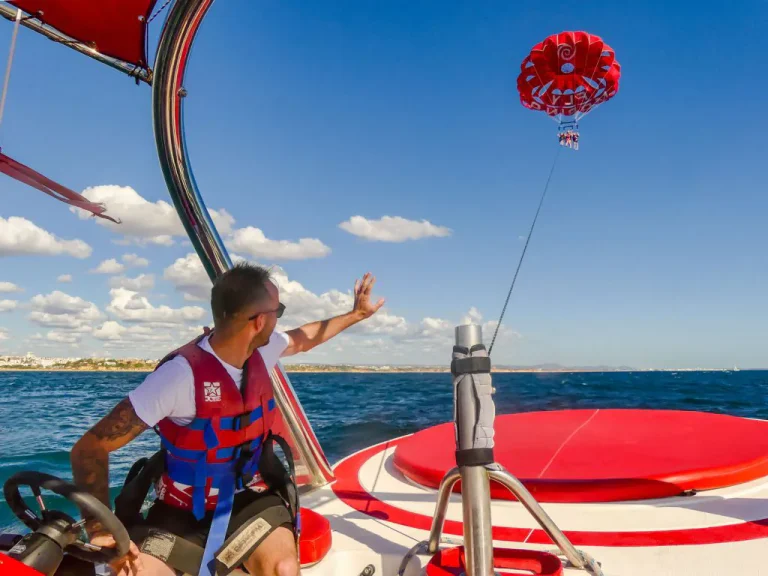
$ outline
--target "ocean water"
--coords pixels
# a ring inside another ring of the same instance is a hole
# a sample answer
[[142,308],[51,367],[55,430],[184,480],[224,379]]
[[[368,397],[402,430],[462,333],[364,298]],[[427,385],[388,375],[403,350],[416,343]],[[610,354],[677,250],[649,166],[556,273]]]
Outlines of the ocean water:
[[[697,410],[768,419],[768,372],[742,371],[738,372],[662,372],[495,374],[497,414],[515,412],[572,408],[653,408]],[[69,450],[75,441],[144,378],[142,373],[0,372],[0,484],[17,471],[31,469],[70,479]],[[363,447],[450,420],[452,416],[452,388],[449,374],[316,374],[296,373],[289,376],[331,464]],[[132,463],[139,457],[153,453],[159,442],[152,431],[147,431],[133,442],[110,456],[110,481],[114,497]],[[0,498],[0,532],[18,530],[20,526]],[[72,508],[48,494],[48,505],[72,512]]]

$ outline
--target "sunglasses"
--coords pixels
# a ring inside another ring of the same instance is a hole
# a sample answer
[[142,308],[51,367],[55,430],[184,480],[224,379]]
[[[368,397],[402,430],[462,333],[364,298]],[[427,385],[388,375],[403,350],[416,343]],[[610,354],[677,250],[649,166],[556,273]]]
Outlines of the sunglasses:
[[252,320],[256,318],[258,315],[276,312],[276,317],[281,318],[286,308],[286,307],[283,303],[279,303],[278,308],[272,310],[262,311],[258,312],[252,316],[247,319]]

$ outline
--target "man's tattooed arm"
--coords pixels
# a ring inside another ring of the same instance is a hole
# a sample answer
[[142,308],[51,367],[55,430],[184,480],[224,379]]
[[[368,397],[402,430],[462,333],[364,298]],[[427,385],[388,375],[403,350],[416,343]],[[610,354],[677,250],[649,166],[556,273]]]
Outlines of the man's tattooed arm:
[[[110,507],[108,471],[109,453],[125,445],[149,427],[136,415],[129,398],[125,398],[106,416],[81,437],[73,447],[70,456],[74,482],[78,487],[89,492]],[[88,527],[91,534],[101,528],[92,522]]]

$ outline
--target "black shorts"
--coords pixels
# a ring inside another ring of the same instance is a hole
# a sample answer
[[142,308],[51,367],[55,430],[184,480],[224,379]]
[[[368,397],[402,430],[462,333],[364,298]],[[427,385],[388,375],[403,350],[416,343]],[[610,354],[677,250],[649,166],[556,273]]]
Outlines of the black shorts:
[[[198,546],[205,547],[214,512],[209,510],[202,519],[197,520],[191,511],[183,510],[156,500],[150,508],[146,518],[145,525],[172,533]],[[284,501],[276,494],[269,492],[258,493],[251,490],[245,490],[234,495],[233,507],[226,535],[228,539],[238,528],[268,508],[278,505],[285,506]],[[282,525],[292,531],[294,527],[289,522]],[[135,543],[141,548],[141,542]]]

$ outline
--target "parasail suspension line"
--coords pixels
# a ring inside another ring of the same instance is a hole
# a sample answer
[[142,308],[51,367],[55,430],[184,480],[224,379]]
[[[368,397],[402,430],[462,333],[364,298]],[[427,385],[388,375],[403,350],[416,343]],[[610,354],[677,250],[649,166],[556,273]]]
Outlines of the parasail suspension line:
[[4,110],[9,84],[12,65],[15,51],[15,47],[20,23],[22,15],[22,11],[18,8],[14,25],[8,59],[6,68],[2,94],[0,97],[0,126],[2,123]]
[[147,24],[151,23],[171,2],[173,0],[166,0],[166,2],[148,19]]
[[556,153],[544,188],[533,220],[522,252],[511,284],[498,322],[496,326],[492,340],[488,349],[488,355],[490,356],[492,350],[496,339],[514,287],[531,238],[549,187],[562,146],[558,146],[558,149]]

